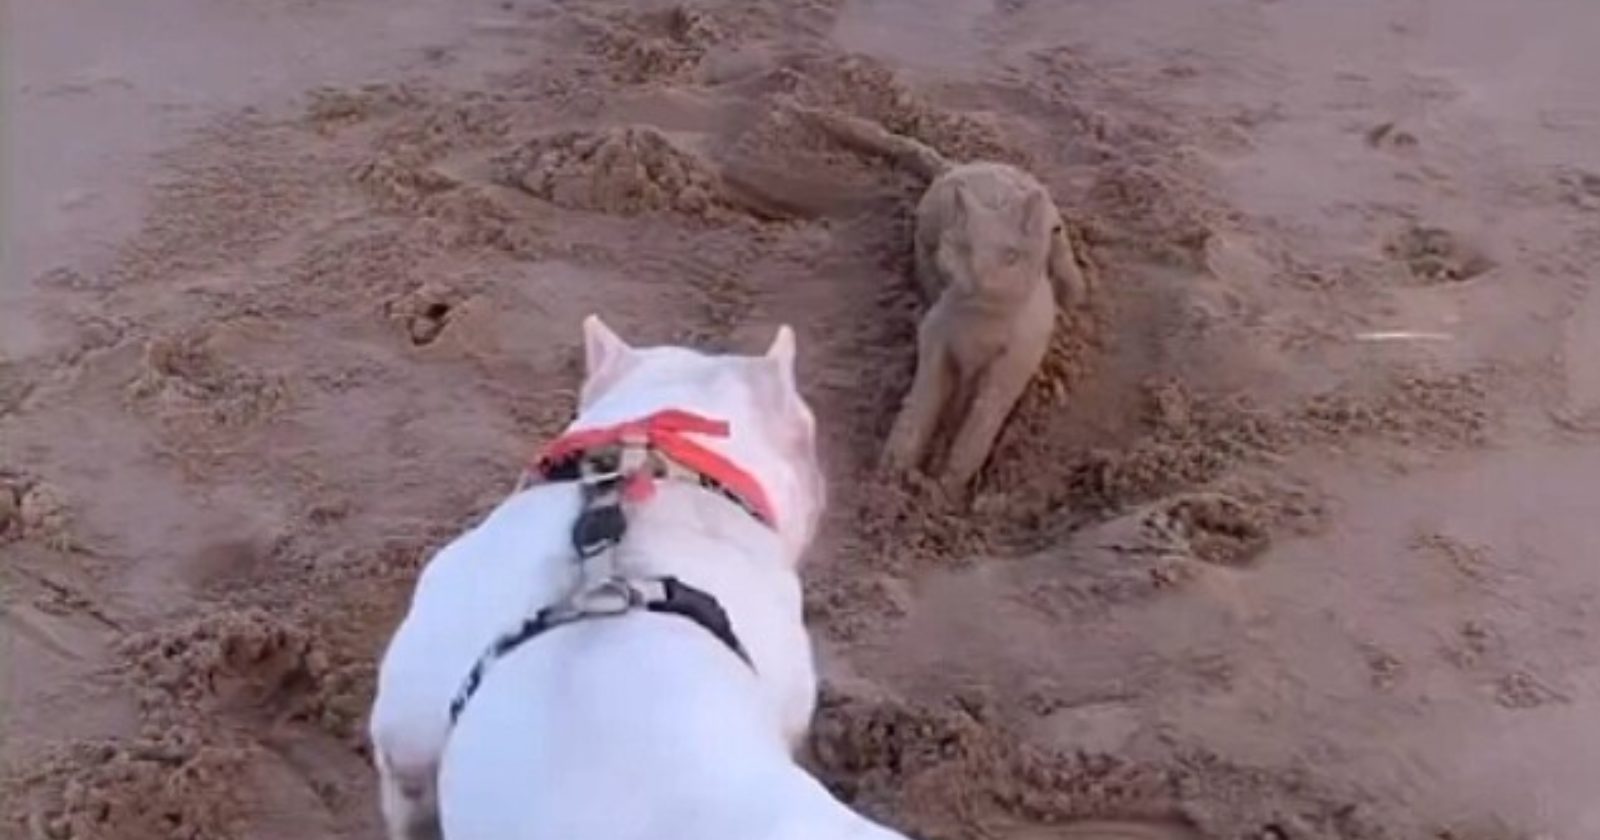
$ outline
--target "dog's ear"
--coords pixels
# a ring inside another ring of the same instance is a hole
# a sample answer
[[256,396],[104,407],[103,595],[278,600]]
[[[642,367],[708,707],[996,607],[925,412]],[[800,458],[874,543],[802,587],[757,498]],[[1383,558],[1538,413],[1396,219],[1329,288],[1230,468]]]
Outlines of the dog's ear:
[[593,377],[615,362],[625,356],[632,348],[602,321],[598,315],[591,314],[585,318],[582,324],[585,354],[585,373],[587,377]]
[[768,367],[771,385],[776,391],[776,403],[781,409],[768,415],[779,445],[787,450],[798,471],[799,491],[809,500],[801,505],[807,520],[803,527],[805,543],[813,535],[826,503],[826,487],[817,460],[815,416],[799,391],[797,379],[797,342],[794,331],[788,324],[780,326],[762,360]]
[[797,425],[796,430],[800,437],[808,437],[813,433],[815,421],[799,392],[796,371],[797,341],[793,330],[788,324],[780,326],[764,357],[775,373],[785,417],[793,420]]
[[788,383],[793,383],[794,377],[796,352],[796,341],[793,329],[788,324],[784,324],[779,327],[774,339],[765,354],[766,358],[776,364]]
[[585,377],[580,394],[580,406],[587,406],[620,378],[627,369],[633,353],[633,348],[614,332],[596,315],[591,314],[585,318],[582,325],[585,361]]
[[797,344],[794,332],[789,325],[783,324],[779,328],[773,341],[763,357],[773,368],[785,403],[799,401],[796,371]]

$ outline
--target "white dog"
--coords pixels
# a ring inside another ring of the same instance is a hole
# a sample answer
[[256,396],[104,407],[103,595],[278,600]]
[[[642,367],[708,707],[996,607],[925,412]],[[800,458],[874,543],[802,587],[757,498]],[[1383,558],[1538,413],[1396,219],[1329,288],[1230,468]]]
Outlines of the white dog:
[[631,348],[596,317],[584,322],[586,370],[577,419],[540,462],[544,480],[513,495],[484,521],[437,553],[418,581],[413,601],[381,664],[371,726],[384,815],[392,840],[445,836],[450,840],[724,838],[899,838],[847,809],[792,760],[815,708],[816,680],[810,642],[803,625],[798,568],[825,506],[813,415],[795,386],[793,331],[784,326],[764,356],[713,356],[678,347]]

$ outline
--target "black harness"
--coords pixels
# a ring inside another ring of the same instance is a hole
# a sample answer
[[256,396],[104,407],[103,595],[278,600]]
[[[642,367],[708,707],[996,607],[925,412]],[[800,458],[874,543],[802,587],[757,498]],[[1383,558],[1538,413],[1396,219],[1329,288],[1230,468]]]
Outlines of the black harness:
[[[582,620],[620,616],[637,610],[681,617],[700,625],[754,670],[754,665],[735,633],[729,616],[715,597],[672,576],[652,578],[631,578],[613,574],[562,602],[542,608],[511,631],[499,636],[474,664],[448,710],[453,725],[480,686],[489,667],[524,644],[553,629]],[[577,562],[583,565],[620,544],[628,529],[623,504],[622,484],[632,476],[623,475],[620,457],[612,453],[595,458],[577,457],[546,473],[548,481],[578,481],[582,495],[581,510],[570,534]],[[735,501],[750,510],[741,500],[701,475],[700,485]],[[656,459],[651,458],[644,467],[657,476]]]

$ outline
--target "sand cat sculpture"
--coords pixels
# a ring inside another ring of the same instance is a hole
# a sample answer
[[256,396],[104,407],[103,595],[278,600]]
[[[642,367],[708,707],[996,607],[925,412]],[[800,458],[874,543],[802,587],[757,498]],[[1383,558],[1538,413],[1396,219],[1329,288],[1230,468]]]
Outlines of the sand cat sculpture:
[[947,492],[959,495],[985,463],[1005,421],[1044,358],[1052,336],[1059,298],[1079,306],[1089,295],[1058,210],[1045,187],[1026,171],[998,162],[953,163],[919,141],[891,133],[876,123],[800,105],[787,97],[780,103],[849,148],[886,157],[931,181],[915,212],[914,271],[925,300],[931,304],[919,326],[917,370],[883,451],[883,466],[898,472],[925,467],[936,433],[948,433],[950,444],[942,468],[932,473]]

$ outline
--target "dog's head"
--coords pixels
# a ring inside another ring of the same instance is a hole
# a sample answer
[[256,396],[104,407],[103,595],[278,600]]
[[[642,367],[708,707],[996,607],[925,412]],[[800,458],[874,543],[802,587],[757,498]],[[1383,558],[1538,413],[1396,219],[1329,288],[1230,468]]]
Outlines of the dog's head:
[[816,448],[816,417],[798,390],[796,378],[796,339],[790,326],[781,326],[766,353],[756,356],[709,354],[678,346],[632,347],[593,314],[584,320],[585,376],[579,399],[579,426],[596,426],[636,419],[666,409],[679,409],[729,423],[729,438],[696,438],[700,443],[725,455],[760,481],[776,509],[778,530],[792,562],[797,562],[814,537],[826,502],[826,489]]

